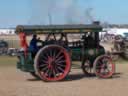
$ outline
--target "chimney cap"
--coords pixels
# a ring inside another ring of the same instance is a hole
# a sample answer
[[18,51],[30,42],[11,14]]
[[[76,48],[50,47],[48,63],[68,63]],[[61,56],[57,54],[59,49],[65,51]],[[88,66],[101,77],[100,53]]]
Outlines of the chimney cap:
[[98,25],[100,25],[100,21],[93,21],[93,24]]

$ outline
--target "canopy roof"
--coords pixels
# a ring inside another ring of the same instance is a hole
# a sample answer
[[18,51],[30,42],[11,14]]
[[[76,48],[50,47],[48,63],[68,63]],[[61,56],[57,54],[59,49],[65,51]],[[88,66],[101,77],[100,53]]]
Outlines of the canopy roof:
[[63,33],[61,32],[66,33],[76,33],[91,32],[97,32],[102,31],[102,26],[94,24],[83,25],[79,24],[81,25],[18,25],[16,28],[16,33],[20,32],[21,31],[26,32],[24,33],[28,35],[33,34],[40,34],[55,33],[61,33],[59,32]]

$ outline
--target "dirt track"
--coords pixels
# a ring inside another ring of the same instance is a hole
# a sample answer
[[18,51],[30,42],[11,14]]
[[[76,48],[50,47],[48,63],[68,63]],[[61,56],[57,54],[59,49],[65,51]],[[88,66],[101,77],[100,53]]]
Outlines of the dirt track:
[[128,66],[127,64],[121,65],[121,64],[116,66],[117,72],[112,79],[99,79],[95,77],[91,77],[89,78],[84,76],[80,69],[72,69],[72,72],[71,70],[70,74],[67,79],[61,82],[46,83],[39,80],[34,79],[33,77],[26,73],[24,73],[16,69],[15,66],[5,67],[0,67],[0,96],[128,96],[127,94],[128,92]]

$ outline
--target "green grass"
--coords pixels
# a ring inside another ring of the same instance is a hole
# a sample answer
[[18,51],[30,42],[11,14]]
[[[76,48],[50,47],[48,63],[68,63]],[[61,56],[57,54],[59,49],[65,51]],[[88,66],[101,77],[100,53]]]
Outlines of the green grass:
[[[4,56],[0,56],[0,66],[4,67],[5,65],[5,67],[8,66],[16,66],[17,61],[18,61],[17,57]],[[121,58],[119,59],[114,63],[117,64],[128,64],[128,60],[125,60]],[[73,66],[72,67],[74,67],[75,66],[76,68],[76,66],[79,67],[80,67],[81,63],[79,62],[73,62]]]
[[4,66],[2,67],[7,66],[16,66],[17,60],[17,58],[16,57],[4,56],[0,56],[0,66]]

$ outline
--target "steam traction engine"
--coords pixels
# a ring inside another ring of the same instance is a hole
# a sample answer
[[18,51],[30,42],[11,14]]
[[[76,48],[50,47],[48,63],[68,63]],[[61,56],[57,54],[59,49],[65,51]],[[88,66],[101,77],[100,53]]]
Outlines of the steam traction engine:
[[[17,35],[20,32],[17,30],[22,30],[23,33],[24,31],[26,36],[33,34],[43,34],[44,37],[45,35],[45,40],[42,41],[41,45],[39,45],[39,50],[35,55],[31,55],[33,54],[33,52],[28,50],[27,52],[27,56],[25,56],[24,52],[19,52],[19,57],[18,55],[19,60],[17,64],[17,68],[25,72],[29,72],[32,76],[38,77],[44,81],[59,81],[64,79],[68,74],[70,70],[72,63],[72,61],[81,61],[81,67],[85,75],[90,75],[93,73],[97,76],[101,78],[109,78],[113,75],[115,68],[115,67],[112,61],[111,57],[105,54],[105,51],[103,47],[99,43],[99,32],[102,31],[102,27],[100,25],[96,24],[92,24],[88,25],[56,25],[36,26],[17,26],[16,31]],[[79,37],[79,40],[75,38],[74,37],[74,36]]]

